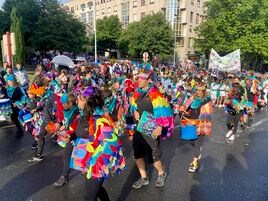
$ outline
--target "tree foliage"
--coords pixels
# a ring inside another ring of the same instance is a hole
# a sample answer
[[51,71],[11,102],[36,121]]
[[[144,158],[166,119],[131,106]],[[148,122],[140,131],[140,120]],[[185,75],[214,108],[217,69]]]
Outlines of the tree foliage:
[[11,24],[10,31],[14,33],[15,35],[15,45],[16,49],[15,54],[13,58],[14,62],[14,64],[20,63],[20,64],[24,62],[25,55],[24,52],[24,43],[22,29],[22,19],[17,16],[17,9],[15,8],[13,8],[11,14]]
[[118,49],[118,40],[120,36],[122,29],[122,25],[120,22],[118,17],[114,15],[109,17],[105,17],[102,19],[98,19],[96,24],[97,32],[97,41],[98,49],[102,50],[102,51],[106,50],[110,50],[114,49],[114,50]]
[[11,22],[11,18],[10,18],[13,7],[17,9],[17,15],[22,18],[22,28],[26,46],[31,46],[29,40],[34,31],[34,26],[39,18],[40,13],[41,9],[38,0],[5,0],[5,1],[2,6],[4,19],[2,23],[3,23],[2,28],[4,32],[5,32],[10,30]]
[[162,57],[166,57],[172,54],[174,45],[174,40],[172,34],[172,29],[170,25],[166,20],[164,15],[161,13],[156,13],[158,14],[149,15],[142,19],[141,21],[132,23],[123,31],[119,40],[119,47],[121,52],[127,54],[132,57],[141,57],[143,52],[148,52],[152,56],[159,54]]
[[41,4],[41,14],[37,23],[35,27],[35,30],[31,39],[34,48],[38,50],[45,51],[52,50],[67,51],[77,53],[83,51],[83,45],[87,42],[86,37],[86,29],[85,25],[80,22],[80,21],[64,11],[56,0],[43,0]]
[[235,50],[236,49],[241,49],[242,58],[247,63],[259,62],[268,58],[268,1],[266,0],[211,0],[206,3],[205,9],[206,11],[206,20],[197,28],[197,32],[200,39],[196,40],[196,46],[203,52],[208,54],[212,47],[217,51],[224,54]]

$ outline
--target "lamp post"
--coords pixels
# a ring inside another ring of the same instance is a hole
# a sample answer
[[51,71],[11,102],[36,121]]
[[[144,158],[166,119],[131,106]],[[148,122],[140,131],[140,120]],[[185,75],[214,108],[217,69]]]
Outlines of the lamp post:
[[96,20],[96,0],[93,1],[94,5],[94,48],[95,48],[94,52],[95,64],[97,63],[97,35]]

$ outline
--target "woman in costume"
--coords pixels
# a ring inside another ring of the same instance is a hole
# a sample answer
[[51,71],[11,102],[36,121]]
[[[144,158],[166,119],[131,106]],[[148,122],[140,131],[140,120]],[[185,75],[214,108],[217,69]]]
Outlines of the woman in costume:
[[133,142],[134,158],[140,172],[141,178],[133,184],[132,188],[138,189],[145,185],[149,185],[149,180],[147,174],[145,166],[145,156],[148,155],[150,159],[150,162],[154,164],[154,166],[158,172],[158,176],[156,184],[157,187],[161,187],[164,186],[167,174],[165,170],[161,161],[160,138],[161,134],[164,137],[170,136],[174,126],[174,120],[171,108],[170,108],[169,104],[164,97],[158,90],[156,87],[150,87],[149,83],[150,77],[151,72],[147,72],[145,71],[139,75],[139,88],[134,92],[131,105],[131,110],[137,123],[140,121],[143,114],[151,114],[153,118],[154,127],[151,134],[144,135],[140,132],[136,130],[133,138]]
[[82,135],[85,133],[77,133],[77,125],[80,117],[79,113],[79,109],[77,105],[76,104],[76,98],[73,94],[69,93],[71,94],[66,94],[61,97],[61,102],[63,105],[64,109],[63,114],[64,112],[64,121],[62,126],[60,129],[61,132],[58,134],[58,138],[57,141],[60,146],[64,147],[63,162],[63,172],[59,179],[53,184],[58,187],[62,186],[69,181],[69,166],[72,150],[73,152],[73,145],[71,142],[78,137],[84,137],[88,135]]
[[204,136],[209,135],[211,135],[212,115],[212,110],[213,108],[211,98],[207,95],[206,88],[206,84],[204,83],[200,83],[197,87],[195,92],[187,101],[185,107],[181,107],[181,112],[184,112],[183,116],[193,124],[197,127],[197,139],[194,139],[193,141],[194,151],[194,155],[193,160],[190,164],[189,171],[195,173],[199,166],[199,162],[201,158],[202,145],[204,137]]
[[20,108],[25,102],[26,98],[20,87],[18,85],[15,80],[15,76],[6,74],[7,90],[7,94],[11,102],[11,108],[12,110],[11,119],[17,128],[17,137],[21,137],[23,135],[24,131],[19,120],[19,114]]
[[[98,197],[101,201],[109,201],[110,199],[103,185],[104,180],[107,179],[110,173],[118,173],[125,168],[125,162],[122,151],[122,146],[116,135],[113,127],[107,118],[104,117],[104,114],[102,109],[104,105],[103,98],[98,90],[92,87],[87,87],[83,93],[83,94],[78,97],[78,106],[80,110],[80,116],[76,130],[76,135],[79,136],[74,142],[74,148],[70,164],[71,168],[77,169],[85,173],[86,177],[85,185],[86,193],[85,201],[96,201]],[[79,151],[80,149],[80,153],[84,153],[82,157],[74,155]]]

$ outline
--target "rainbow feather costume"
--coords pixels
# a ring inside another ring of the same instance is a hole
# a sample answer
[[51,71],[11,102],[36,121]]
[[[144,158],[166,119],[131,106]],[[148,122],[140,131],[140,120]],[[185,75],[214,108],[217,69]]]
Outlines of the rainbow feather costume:
[[[76,149],[75,146],[70,163],[70,167],[76,169],[80,170],[83,172],[87,172],[86,176],[89,179],[93,178],[94,179],[102,178],[107,179],[109,174],[118,173],[125,169],[125,161],[122,150],[122,145],[115,133],[114,129],[109,120],[103,117],[98,116],[93,118],[93,121],[91,119],[90,122],[91,128],[93,123],[95,132],[93,134],[89,134],[89,138],[94,138],[90,140],[84,139],[80,145],[84,152],[83,157],[77,160],[74,153]],[[78,163],[80,167],[75,167]],[[93,129],[89,129],[89,133]]]
[[[168,128],[167,137],[171,136],[174,126],[174,119],[172,111],[169,104],[162,94],[159,91],[156,87],[153,87],[148,90],[148,94],[152,102],[153,108],[153,113],[156,121],[159,126],[163,127]],[[132,98],[130,110],[132,114],[136,109],[137,111],[137,100],[141,93],[138,89],[133,95],[133,98]]]

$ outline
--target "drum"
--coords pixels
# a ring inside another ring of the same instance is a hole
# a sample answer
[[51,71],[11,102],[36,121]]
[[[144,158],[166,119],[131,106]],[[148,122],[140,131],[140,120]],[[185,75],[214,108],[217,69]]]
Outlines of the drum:
[[196,140],[198,138],[197,131],[197,126],[199,122],[199,120],[192,120],[186,119],[182,119],[181,122],[181,133],[180,131],[181,136],[180,136],[182,140]]
[[55,129],[55,125],[56,123],[52,121],[48,122],[48,123],[45,128],[49,135],[50,133],[50,135],[57,132],[58,130]]
[[11,103],[10,99],[0,99],[0,116],[9,116],[12,112],[11,105]]

